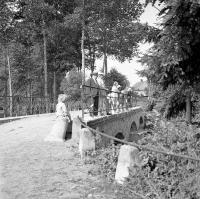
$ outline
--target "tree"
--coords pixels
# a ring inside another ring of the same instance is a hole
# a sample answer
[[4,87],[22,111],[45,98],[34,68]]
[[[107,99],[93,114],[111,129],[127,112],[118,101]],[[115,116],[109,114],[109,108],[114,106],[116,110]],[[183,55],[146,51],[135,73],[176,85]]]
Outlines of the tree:
[[84,11],[81,3],[75,10],[75,12],[71,15],[67,16],[66,21],[66,26],[81,26],[81,22],[83,18],[83,13],[85,13],[84,17],[85,25],[85,44],[86,62],[86,66],[92,70],[94,70],[94,62],[96,58],[103,57],[103,66],[105,74],[107,73],[107,56],[112,56],[116,58],[122,62],[128,59],[129,60],[135,55],[137,54],[138,43],[146,39],[150,39],[149,33],[147,38],[147,33],[151,32],[151,28],[144,24],[144,25],[139,23],[139,17],[143,11],[142,5],[139,1],[127,0],[111,0],[113,1],[98,0],[93,1],[89,0],[85,1]]
[[[43,1],[34,1],[30,0],[23,3],[23,14],[24,20],[26,20],[33,24],[35,28],[35,31],[39,31],[38,32],[43,39],[43,46],[44,66],[44,95],[46,99],[48,96],[48,81],[47,62],[47,30],[49,23],[52,19],[54,17],[55,13],[54,9],[42,0]],[[46,110],[48,106],[48,104],[47,103],[46,106]]]
[[108,88],[110,91],[113,85],[114,81],[117,81],[120,86],[121,84],[122,88],[121,88],[122,90],[126,88],[125,87],[129,85],[129,81],[127,80],[126,76],[120,73],[114,68],[112,68],[107,75],[104,76],[104,83],[107,89]]
[[63,76],[62,74],[73,69],[74,68],[81,68],[81,58],[80,41],[80,37],[81,35],[79,30],[70,29],[66,27],[61,23],[54,21],[54,26],[52,23],[51,27],[48,32],[49,36],[47,48],[48,56],[49,72],[53,73],[53,90],[54,100],[56,100],[56,92],[58,76]]
[[174,1],[164,1],[165,4],[163,9],[161,10],[160,15],[162,15],[162,28],[159,35],[158,40],[155,44],[150,53],[146,55],[142,58],[142,62],[147,64],[149,67],[147,73],[149,74],[147,75],[151,82],[161,85],[162,89],[165,90],[171,85],[180,84],[182,89],[186,96],[186,119],[190,124],[191,120],[191,93],[195,86],[200,80],[200,71],[199,69],[200,59],[199,55],[200,51],[200,35],[199,31],[200,25],[200,19],[199,15],[200,11],[200,4],[194,0],[190,1],[182,0],[176,0]]
[[[54,93],[54,98],[56,98],[56,91],[55,93],[56,85],[56,72],[60,65],[62,69],[66,66],[67,70],[66,55],[70,57],[68,51],[64,56],[64,51],[66,51],[67,47],[71,50],[71,46],[67,46],[63,49],[64,44],[67,45],[67,43],[62,41],[69,41],[70,39],[66,33],[66,28],[63,32],[62,26],[63,20],[65,16],[73,11],[74,7],[74,0],[68,1],[51,1],[45,0],[39,1],[27,0],[29,1],[20,0],[18,3],[18,17],[21,17],[21,23],[32,25],[30,27],[34,33],[34,41],[42,44],[43,48],[43,60],[44,68],[43,66],[44,76],[44,95],[46,98],[49,97],[49,91],[51,91],[50,86],[48,79],[51,80],[50,73],[48,73],[53,71]],[[63,34],[62,35],[61,39],[57,39],[59,34]],[[65,55],[65,60],[62,59]],[[65,38],[63,36],[65,32]],[[48,104],[45,105],[48,107]],[[59,43],[55,42],[59,41]]]
[[6,61],[8,73],[8,77],[9,93],[10,98],[9,103],[10,107],[9,108],[10,116],[12,116],[13,105],[13,101],[12,97],[13,93],[12,82],[12,76],[10,60],[10,50],[9,48],[14,36],[14,26],[15,28],[14,20],[13,15],[14,17],[14,13],[12,9],[13,1],[3,0],[1,3],[0,8],[1,12],[0,19],[0,42],[3,47],[3,49]]
[[76,70],[73,70],[69,72],[68,73],[64,79],[63,79],[61,83],[60,90],[67,94],[69,102],[70,101],[80,101],[81,99],[81,88],[82,78],[82,74]]

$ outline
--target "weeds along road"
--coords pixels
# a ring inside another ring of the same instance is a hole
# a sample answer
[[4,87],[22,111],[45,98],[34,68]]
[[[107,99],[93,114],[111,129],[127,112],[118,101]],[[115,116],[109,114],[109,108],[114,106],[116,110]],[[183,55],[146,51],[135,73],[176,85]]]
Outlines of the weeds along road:
[[[93,196],[92,198],[104,198],[103,195],[98,193],[102,192],[97,176],[87,175],[91,165],[83,165],[80,160],[79,154],[75,152],[78,149],[73,148],[70,140],[64,143],[50,143],[42,141],[48,134],[55,120],[55,116],[53,114],[44,116],[27,118],[0,125],[0,186],[1,190],[0,195],[0,199],[74,199],[87,198]],[[98,187],[94,184],[97,183]],[[107,195],[105,198],[110,197]]]

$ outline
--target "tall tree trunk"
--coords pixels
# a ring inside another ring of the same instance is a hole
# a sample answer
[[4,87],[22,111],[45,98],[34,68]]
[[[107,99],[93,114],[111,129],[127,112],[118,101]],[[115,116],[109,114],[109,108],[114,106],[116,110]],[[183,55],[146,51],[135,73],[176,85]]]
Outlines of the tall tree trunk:
[[10,101],[9,105],[10,109],[9,113],[10,111],[10,116],[14,115],[12,114],[13,108],[13,100],[12,85],[12,80],[11,67],[10,63],[9,50],[10,49],[6,48],[6,57],[8,69],[8,76],[9,90]]
[[103,63],[104,75],[107,75],[107,55],[105,51],[104,54]]
[[88,47],[89,51],[89,60],[90,58],[89,62],[91,73],[95,72],[94,71],[94,65],[92,59],[92,53],[91,46],[89,43]]
[[[29,107],[30,111],[29,109],[29,114],[33,114],[32,107],[33,103],[32,102],[32,80],[30,68],[28,68],[28,72],[27,76],[28,80],[28,86],[27,91],[28,97]],[[29,59],[31,57],[31,53],[30,46],[28,46],[28,53]]]
[[189,123],[191,123],[191,92],[189,89],[186,93],[186,121]]
[[30,84],[29,79],[30,81],[30,77],[29,70],[27,74],[28,83],[26,91],[27,95],[27,101],[28,102],[27,105],[28,103],[27,111],[28,109],[27,113],[28,115],[31,114],[31,109],[30,96]]
[[4,101],[4,117],[8,116],[7,115],[7,101],[8,89],[8,85],[7,70],[7,62],[5,58],[5,86]]
[[5,86],[4,99],[4,117],[8,116],[7,115],[7,77],[5,80]]
[[95,50],[95,44],[93,44],[93,51],[92,55],[93,67],[94,69],[95,63],[95,52],[96,48]]
[[54,109],[55,109],[57,97],[56,88],[56,71],[54,71],[53,74],[53,90],[54,104]]
[[[106,27],[103,32],[104,32],[103,35],[104,33],[103,42],[103,65],[104,75],[107,75],[108,70],[107,67],[107,34]],[[104,17],[105,19],[105,16]]]
[[30,113],[33,114],[33,106],[32,93],[32,81],[30,81],[29,85],[30,99]]
[[82,58],[82,65],[83,75],[82,82],[84,85],[85,81],[85,58],[84,43],[85,31],[84,30],[84,26],[83,24],[82,33],[81,44]]
[[[85,10],[85,2],[86,1],[82,0],[83,11],[82,26],[82,33],[81,44],[82,60],[82,68],[83,72],[82,83],[83,86],[85,83],[85,54],[84,47],[85,31],[85,16],[84,18],[85,12],[84,14]],[[82,114],[82,118],[84,118],[84,107],[83,103],[84,93],[84,89],[82,86],[81,102]]]
[[46,32],[44,28],[43,33],[43,40],[44,56],[44,93],[46,105],[46,112],[48,112],[48,98],[47,100],[48,96],[48,80],[47,65],[47,45],[46,36]]
[[151,103],[152,99],[152,95],[153,87],[151,81],[152,80],[148,80],[148,99]]

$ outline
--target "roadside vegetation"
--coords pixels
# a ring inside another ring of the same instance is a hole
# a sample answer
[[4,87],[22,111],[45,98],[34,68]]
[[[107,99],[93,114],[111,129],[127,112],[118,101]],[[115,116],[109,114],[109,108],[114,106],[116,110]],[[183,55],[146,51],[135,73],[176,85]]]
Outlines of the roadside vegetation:
[[[200,133],[199,124],[191,125],[187,125],[181,117],[171,120],[167,120],[160,115],[158,115],[153,111],[147,111],[147,125],[144,130],[142,138],[138,142],[142,147],[146,146],[152,149],[152,151],[146,151],[141,149],[139,154],[140,160],[133,168],[130,168],[130,175],[123,186],[121,186],[115,183],[115,173],[118,159],[119,151],[121,144],[117,145],[111,145],[106,148],[99,149],[95,152],[90,153],[85,163],[94,165],[93,166],[90,171],[91,175],[100,175],[109,185],[115,192],[115,198],[144,198],[148,199],[153,198],[160,198],[165,199],[169,198],[177,199],[181,198],[196,199],[200,198],[200,183]],[[181,156],[189,156],[195,159],[193,161]],[[163,151],[165,154],[153,152],[153,150]]]

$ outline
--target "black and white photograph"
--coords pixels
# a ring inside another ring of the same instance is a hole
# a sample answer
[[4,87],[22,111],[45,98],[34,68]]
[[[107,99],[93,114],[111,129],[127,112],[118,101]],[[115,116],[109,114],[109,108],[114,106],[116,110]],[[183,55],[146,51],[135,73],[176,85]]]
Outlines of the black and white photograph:
[[0,0],[0,199],[200,199],[200,0]]

